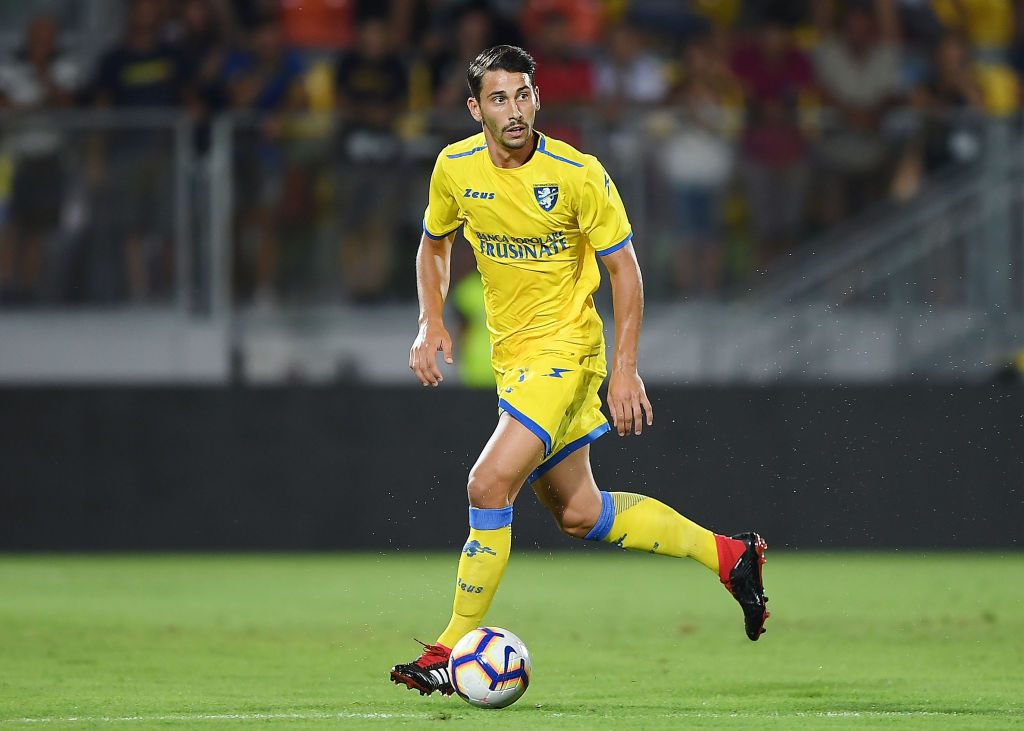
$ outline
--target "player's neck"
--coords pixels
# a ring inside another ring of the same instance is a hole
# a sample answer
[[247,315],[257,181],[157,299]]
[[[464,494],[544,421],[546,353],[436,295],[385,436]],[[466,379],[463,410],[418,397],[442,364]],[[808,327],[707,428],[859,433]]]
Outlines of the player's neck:
[[519,149],[508,149],[495,140],[485,126],[485,136],[488,154],[495,167],[507,169],[520,167],[531,159],[539,143],[539,134],[534,130],[530,143]]

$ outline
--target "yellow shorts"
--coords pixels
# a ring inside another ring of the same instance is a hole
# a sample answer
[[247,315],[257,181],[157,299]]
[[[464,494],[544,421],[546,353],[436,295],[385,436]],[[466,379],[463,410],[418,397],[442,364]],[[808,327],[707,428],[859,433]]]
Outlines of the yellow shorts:
[[610,425],[601,410],[601,402],[598,391],[607,374],[603,346],[593,354],[584,356],[546,351],[525,357],[518,366],[497,375],[499,413],[506,412],[533,432],[544,444],[545,460],[527,479],[532,482],[572,453],[609,431]]

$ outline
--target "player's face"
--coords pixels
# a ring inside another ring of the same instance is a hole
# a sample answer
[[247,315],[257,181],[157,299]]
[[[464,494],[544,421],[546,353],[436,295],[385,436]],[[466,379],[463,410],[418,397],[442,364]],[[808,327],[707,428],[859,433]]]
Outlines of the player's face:
[[535,115],[540,106],[538,89],[533,85],[529,74],[498,70],[486,72],[483,77],[479,101],[471,96],[467,103],[474,119],[483,124],[488,137],[509,151],[524,149],[532,141]]

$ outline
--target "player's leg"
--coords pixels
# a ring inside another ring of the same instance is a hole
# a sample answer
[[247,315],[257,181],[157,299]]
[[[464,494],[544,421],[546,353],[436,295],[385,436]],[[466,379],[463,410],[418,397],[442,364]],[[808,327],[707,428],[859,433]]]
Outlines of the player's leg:
[[446,666],[451,649],[462,636],[480,625],[495,595],[509,558],[511,545],[512,504],[525,480],[544,458],[544,443],[531,431],[505,412],[500,417],[496,428],[471,471],[468,484],[470,533],[460,558],[454,592],[453,612],[449,623],[434,645],[425,645],[425,652],[415,662],[395,666],[390,673],[393,681],[427,694],[439,689],[444,695],[453,692]]
[[470,532],[459,562],[452,619],[436,643],[450,648],[467,632],[479,626],[496,592],[509,558],[511,545],[512,504],[522,485],[544,457],[544,444],[530,430],[507,413],[501,415],[497,426],[470,473],[468,487],[470,507]]
[[676,557],[691,557],[711,569],[743,607],[747,634],[753,641],[759,637],[768,614],[765,609],[761,567],[765,545],[763,540],[754,533],[742,534],[732,538],[715,534],[690,520],[656,499],[635,493],[599,491],[590,466],[589,445],[584,445],[534,480],[533,487],[543,505],[551,512],[563,531],[576,537],[612,543],[621,548]]
[[[551,511],[562,530],[573,536],[612,543],[621,548],[678,557],[692,558],[719,574],[719,541],[715,534],[691,521],[660,501],[636,493],[599,491],[592,473],[589,456],[589,444],[565,458],[532,484],[542,503]],[[731,558],[730,548],[742,550],[738,541],[726,538],[722,542],[724,560]]]

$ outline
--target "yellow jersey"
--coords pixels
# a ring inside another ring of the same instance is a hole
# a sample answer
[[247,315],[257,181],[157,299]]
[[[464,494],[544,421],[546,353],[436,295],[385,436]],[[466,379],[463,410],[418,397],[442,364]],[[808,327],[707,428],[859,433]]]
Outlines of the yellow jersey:
[[633,234],[617,189],[598,160],[562,142],[539,134],[536,151],[526,163],[516,168],[499,168],[490,160],[483,132],[445,147],[438,156],[431,179],[423,227],[426,236],[439,241],[464,225],[464,237],[472,245],[483,284],[492,362],[496,372],[505,373],[527,355],[542,350],[587,356],[604,349],[603,328],[592,298],[601,281],[595,254],[604,256],[627,245]]

